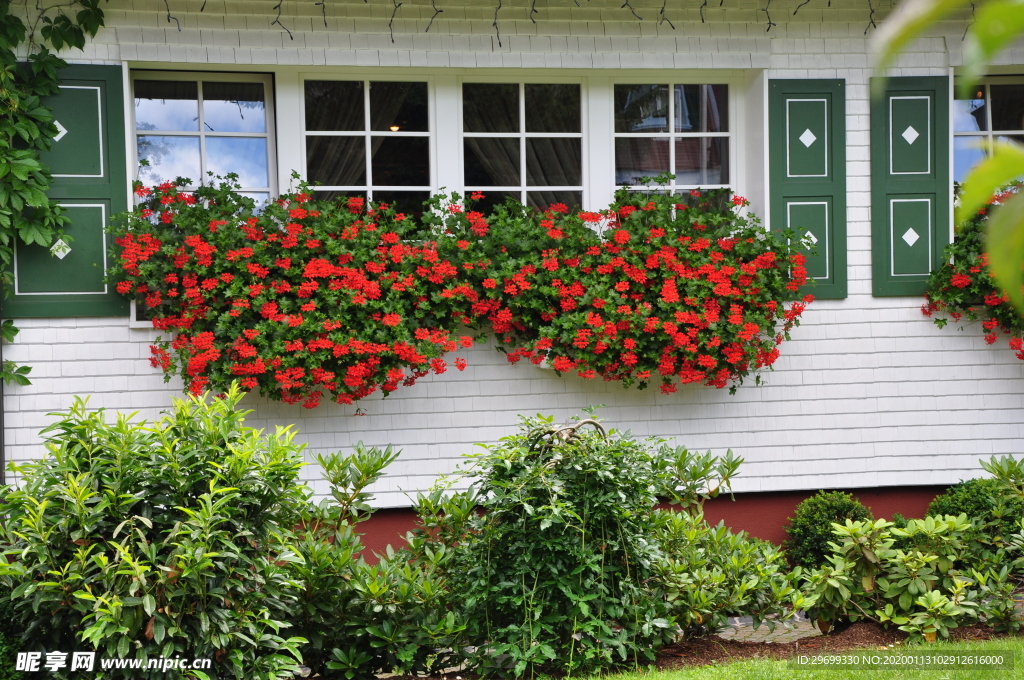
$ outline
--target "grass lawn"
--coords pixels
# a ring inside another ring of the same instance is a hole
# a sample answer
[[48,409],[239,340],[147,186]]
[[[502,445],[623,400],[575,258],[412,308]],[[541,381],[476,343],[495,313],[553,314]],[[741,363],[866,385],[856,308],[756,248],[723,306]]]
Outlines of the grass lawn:
[[[1014,668],[1005,670],[976,668],[956,669],[914,669],[898,668],[882,670],[825,669],[821,668],[803,669],[789,668],[789,661],[744,661],[663,672],[635,673],[606,676],[603,680],[707,680],[803,680],[808,678],[827,680],[1005,680],[1024,677],[1024,636],[1006,639],[960,643],[940,643],[924,646],[899,646],[887,651],[888,654],[988,654],[994,652],[1005,652],[1012,655]],[[845,654],[874,653],[869,650],[851,650]]]

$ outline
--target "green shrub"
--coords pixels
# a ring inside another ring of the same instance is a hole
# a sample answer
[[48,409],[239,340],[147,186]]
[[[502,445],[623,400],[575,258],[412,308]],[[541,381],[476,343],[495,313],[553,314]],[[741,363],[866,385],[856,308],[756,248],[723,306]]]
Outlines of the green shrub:
[[10,590],[0,585],[0,680],[20,680],[24,677],[22,672],[14,670],[16,666],[16,653],[22,650],[21,629],[14,614],[13,606],[10,600]]
[[[835,549],[824,566],[806,573],[804,590],[809,601],[815,601],[808,614],[825,630],[837,622],[852,622],[867,619],[886,625],[896,625],[916,640],[934,641],[939,637],[947,638],[950,629],[982,619],[1002,630],[1018,630],[1021,626],[1014,616],[1012,596],[1013,586],[1006,564],[1001,570],[964,568],[959,565],[969,564],[971,521],[962,515],[907,520],[903,530],[886,520],[847,521],[842,525],[833,523]],[[894,548],[897,539],[910,539],[908,551]]]
[[978,478],[964,481],[950,487],[946,492],[936,497],[928,507],[927,515],[958,515],[963,513],[973,520],[978,531],[978,538],[983,542],[994,545],[1004,545],[1010,536],[1021,531],[1020,521],[1024,516],[1024,499],[1010,493],[997,478]]
[[309,510],[296,549],[303,559],[294,565],[295,575],[303,585],[295,615],[295,632],[310,641],[303,649],[304,663],[322,677],[368,678],[385,671],[402,675],[433,674],[447,666],[451,654],[437,651],[451,648],[462,627],[446,606],[445,581],[437,575],[437,562],[444,552],[411,560],[390,550],[376,565],[367,565],[360,555],[363,547],[356,527],[372,513],[367,503],[371,496],[363,490],[381,476],[384,468],[396,459],[400,452],[359,446],[351,456],[317,456],[331,489],[332,498]]
[[791,565],[814,569],[827,563],[827,557],[832,553],[828,543],[835,540],[832,523],[843,523],[847,520],[859,521],[871,519],[871,512],[857,499],[850,494],[834,491],[821,491],[801,502],[796,508],[793,517],[788,519],[789,524],[785,528],[789,538],[782,544]]
[[[696,455],[656,440],[636,441],[629,433],[607,432],[593,419],[557,427],[549,417],[524,418],[520,431],[475,456],[476,465],[466,473],[474,480],[468,492],[447,495],[448,479],[418,501],[421,523],[407,551],[412,560],[444,553],[436,562],[448,585],[448,604],[466,629],[454,639],[469,665],[482,674],[506,676],[595,672],[618,665],[651,661],[658,646],[681,635],[706,633],[720,625],[728,613],[784,614],[780,602],[790,606],[795,593],[778,570],[779,560],[759,542],[706,525],[701,508],[704,500],[726,489],[741,460],[731,456]],[[654,511],[660,497],[674,502],[685,511]],[[758,564],[766,554],[774,564]]]
[[[180,400],[158,423],[133,422],[123,415],[108,424],[104,411],[89,411],[82,399],[45,430],[47,457],[12,468],[22,477],[22,487],[8,490],[0,505],[5,560],[0,560],[0,581],[11,590],[14,614],[25,627],[25,637],[39,649],[64,652],[98,650],[98,657],[180,657],[213,659],[210,677],[260,679],[275,678],[295,668],[301,638],[287,638],[288,620],[296,609],[299,587],[288,566],[296,561],[293,531],[308,504],[308,491],[296,481],[303,459],[289,428],[279,428],[272,436],[243,426],[244,413],[235,409],[242,394],[233,388],[224,398],[207,403],[200,399]],[[164,672],[136,671],[111,672],[111,677],[164,678]]]

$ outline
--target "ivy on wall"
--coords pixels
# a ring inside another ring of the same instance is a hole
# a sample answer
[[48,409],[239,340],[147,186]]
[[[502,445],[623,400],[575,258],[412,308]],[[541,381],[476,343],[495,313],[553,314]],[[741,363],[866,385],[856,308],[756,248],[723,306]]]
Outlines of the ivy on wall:
[[[58,132],[49,109],[42,102],[42,97],[58,94],[59,72],[67,63],[51,51],[69,47],[81,49],[85,44],[86,36],[93,36],[105,22],[100,0],[74,0],[58,5],[0,0],[0,269],[0,280],[6,292],[14,281],[10,270],[16,241],[48,247],[67,222],[63,209],[46,196],[53,178],[40,161],[39,152],[48,149]],[[3,361],[0,377],[7,383],[28,384],[28,367],[17,368],[12,361]],[[10,341],[18,331],[11,322],[4,322],[3,339]]]

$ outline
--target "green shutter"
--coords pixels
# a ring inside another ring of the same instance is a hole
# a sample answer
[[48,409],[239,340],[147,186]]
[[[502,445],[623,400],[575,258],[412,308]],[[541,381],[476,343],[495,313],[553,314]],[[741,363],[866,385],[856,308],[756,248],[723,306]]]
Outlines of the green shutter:
[[872,289],[875,296],[914,296],[924,294],[929,273],[940,263],[950,235],[950,183],[948,154],[949,118],[949,80],[945,77],[897,77],[886,79],[885,96],[873,100],[871,108],[872,232]]
[[0,313],[4,318],[50,317],[127,316],[128,302],[104,282],[106,260],[109,248],[105,228],[111,215],[127,209],[127,183],[125,154],[124,97],[122,69],[118,66],[71,65],[61,71],[60,94],[43,100],[51,108],[59,131],[50,151],[41,154],[41,159],[54,175],[49,197],[65,207],[71,223],[63,230],[69,238],[65,248],[59,242],[49,250],[36,245],[16,244],[13,265],[14,288],[0,301]]
[[843,298],[847,296],[846,253],[846,209],[845,80],[770,80],[769,85],[769,117],[770,221],[773,230],[793,229],[794,237],[813,245],[813,255],[808,248],[807,274],[817,282],[806,290],[819,298]]

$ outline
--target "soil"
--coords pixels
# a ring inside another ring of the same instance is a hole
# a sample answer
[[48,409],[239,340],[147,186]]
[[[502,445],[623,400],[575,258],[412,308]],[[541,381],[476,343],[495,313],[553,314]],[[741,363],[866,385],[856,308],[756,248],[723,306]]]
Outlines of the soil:
[[[717,664],[750,659],[787,659],[798,654],[824,654],[862,648],[884,648],[901,643],[908,636],[899,630],[886,630],[872,622],[859,622],[826,635],[805,638],[791,643],[753,642],[726,640],[715,635],[675,644],[661,650],[656,663],[658,670],[670,670],[683,667]],[[982,625],[973,625],[950,630],[951,640],[984,640],[1003,636]]]

